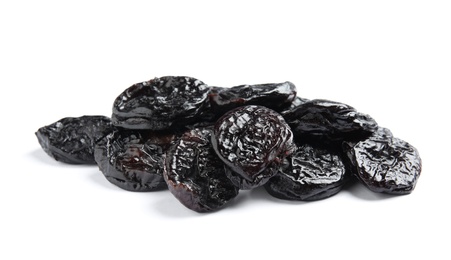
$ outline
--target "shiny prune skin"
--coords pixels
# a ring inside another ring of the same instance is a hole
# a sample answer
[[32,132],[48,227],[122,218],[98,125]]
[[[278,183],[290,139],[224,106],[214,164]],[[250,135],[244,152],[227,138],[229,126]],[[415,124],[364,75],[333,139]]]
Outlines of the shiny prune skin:
[[164,177],[170,191],[183,205],[192,210],[198,212],[211,212],[219,209],[238,195],[239,189],[225,176],[225,165],[218,157],[213,149],[211,142],[211,130],[207,128],[197,128],[188,131],[179,138],[166,153]]
[[396,195],[409,194],[414,190],[422,168],[422,162],[417,149],[405,141],[392,136],[391,132],[387,129],[379,127],[379,129],[366,139],[355,143],[349,142],[343,145],[345,151],[348,156],[357,178],[367,187],[372,191],[376,192]]
[[345,165],[339,153],[333,150],[322,147],[317,147],[307,144],[298,145],[296,152],[288,158],[289,166],[280,168],[279,173],[268,181],[264,186],[268,193],[277,198],[286,200],[309,201],[324,199],[334,195],[340,191],[349,178]]
[[228,88],[214,87],[210,95],[211,106],[214,113],[218,116],[220,116],[229,111],[240,106],[255,105],[261,105],[277,111],[290,105],[296,96],[296,88],[294,84],[288,81],[281,83],[273,83],[249,85],[241,85]]
[[112,130],[112,126],[110,118],[103,116],[82,116],[80,117],[68,117],[61,119],[56,122],[46,126],[39,128],[37,132],[35,133],[42,148],[48,155],[58,161],[70,164],[95,164],[94,155],[94,151],[95,143],[110,132]]
[[233,171],[246,180],[246,188],[252,188],[257,187],[262,185],[277,172],[275,171],[264,171],[273,164],[276,165],[281,163],[285,157],[292,153],[295,149],[292,132],[280,114],[272,110],[262,106],[251,105],[237,108],[228,112],[215,123],[212,141],[214,149],[223,162]]
[[292,113],[294,113],[294,110],[299,106],[310,100],[308,99],[297,96],[290,104],[288,107],[286,107],[280,111],[278,112],[284,117],[291,114]]
[[356,109],[346,104],[322,99],[314,99],[301,104],[290,111],[284,114],[284,118],[290,126],[297,139],[304,140],[310,139],[326,143],[331,142],[339,142],[346,140],[362,139],[368,136],[377,129],[377,123],[373,118],[366,114],[356,111]]
[[164,156],[167,149],[176,136],[171,133],[158,133],[150,131],[129,130],[117,129],[97,143],[95,151],[95,158],[100,170],[108,181],[122,189],[129,191],[139,191],[143,192],[159,190],[168,188],[163,178],[164,160]]
[[210,92],[211,88],[198,79],[180,76],[176,77],[172,76],[166,76],[135,84],[130,87],[118,96],[114,102],[113,107],[112,121],[115,126],[131,129],[141,129],[156,130],[175,129],[186,124],[192,123],[202,117],[204,110],[208,108],[209,104],[208,96]]

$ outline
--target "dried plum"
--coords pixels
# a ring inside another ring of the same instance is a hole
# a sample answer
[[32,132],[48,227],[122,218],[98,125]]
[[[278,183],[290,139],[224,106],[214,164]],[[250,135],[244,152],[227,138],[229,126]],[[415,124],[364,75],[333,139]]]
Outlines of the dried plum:
[[306,140],[310,139],[319,140],[326,142],[339,142],[343,140],[364,138],[376,130],[377,124],[375,120],[368,115],[359,112],[350,106],[342,103],[326,100],[316,99],[311,100],[299,105],[288,113],[284,114],[284,118],[291,128],[296,137],[302,139]]
[[338,193],[349,178],[345,165],[342,160],[340,155],[336,152],[332,150],[313,146],[306,144],[297,146],[297,151],[287,158],[289,162],[288,167],[281,167],[279,173],[269,180],[264,186],[268,193],[277,198],[287,200],[312,201],[327,198]]
[[264,171],[272,164],[280,164],[286,156],[292,153],[295,148],[293,141],[293,135],[289,127],[285,122],[281,115],[274,111],[265,107],[252,105],[237,108],[227,113],[217,121],[214,127],[213,146],[218,155],[233,171],[237,173],[243,178],[247,180],[248,188],[254,187],[262,185],[272,176],[276,173],[266,176],[274,171]]
[[241,85],[229,88],[214,87],[210,95],[210,100],[212,109],[216,115],[221,115],[237,107],[249,105],[259,105],[267,107],[271,109],[276,110],[289,106],[296,96],[296,88],[294,84],[288,81],[281,83],[274,83],[251,85]]
[[165,169],[164,176],[169,188],[172,193],[183,205],[192,210],[199,212],[210,212],[218,209],[238,195],[238,188],[232,184],[225,174],[225,165],[218,157],[213,149],[211,142],[211,130],[204,128],[200,128],[187,131],[168,151],[165,162]]
[[48,155],[58,161],[71,164],[95,164],[94,155],[94,147],[96,142],[111,131],[112,127],[110,119],[104,116],[84,116],[80,117],[66,117],[52,124],[39,128],[37,132],[35,133],[42,148]]
[[112,120],[114,125],[129,129],[138,129],[161,130],[173,128],[194,122],[203,114],[205,108],[209,106],[208,96],[211,88],[198,79],[187,77],[180,77],[166,76],[168,77],[155,78],[151,80],[135,84],[127,89],[116,98],[113,105],[113,109]]
[[165,134],[148,131],[130,130],[116,130],[108,135],[96,144],[95,155],[95,159],[101,171],[108,181],[121,188],[130,191],[149,191],[165,189],[167,186],[163,178],[164,158],[165,153],[170,143],[176,136],[170,133]]
[[371,191],[392,194],[408,194],[412,192],[420,175],[422,166],[422,162],[417,149],[408,143],[398,138],[392,136],[391,132],[387,129],[379,127],[379,129],[368,138],[356,143],[346,143],[343,145],[351,163],[355,168],[355,172],[358,179],[368,187]]

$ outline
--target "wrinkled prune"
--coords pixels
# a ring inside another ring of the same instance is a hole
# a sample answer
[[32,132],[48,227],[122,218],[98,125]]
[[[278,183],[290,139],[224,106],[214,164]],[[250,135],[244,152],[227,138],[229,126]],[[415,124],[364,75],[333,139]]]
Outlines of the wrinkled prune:
[[332,196],[339,192],[348,179],[346,169],[341,157],[337,152],[327,149],[315,147],[307,144],[297,146],[297,151],[287,158],[289,162],[289,166],[280,168],[279,173],[268,181],[264,186],[268,193],[277,198],[288,200],[310,201],[322,199]]
[[407,194],[412,192],[421,173],[422,162],[417,149],[408,143],[398,138],[393,137],[389,130],[381,127],[366,139],[355,143],[349,142],[343,145],[345,151],[349,158],[353,167],[355,167],[354,171],[359,180],[367,186],[371,191],[392,194]]
[[52,124],[39,128],[37,132],[35,133],[42,148],[48,155],[58,161],[71,164],[95,164],[94,155],[94,147],[96,142],[111,131],[112,127],[110,119],[104,116],[84,116],[80,117],[66,117]]
[[101,171],[108,181],[121,188],[130,191],[148,191],[159,190],[167,188],[163,175],[164,155],[170,143],[176,136],[170,133],[164,134],[147,131],[129,130],[116,130],[108,135],[96,145],[95,154],[95,159]]
[[168,151],[165,161],[165,169],[164,176],[169,189],[172,193],[182,204],[188,208],[198,212],[206,212],[213,211],[218,209],[238,195],[238,188],[232,184],[225,174],[225,165],[218,157],[213,149],[211,142],[211,130],[199,128],[188,131],[178,140],[174,144]]
[[211,106],[216,115],[221,115],[237,107],[249,105],[259,105],[267,107],[271,109],[276,110],[289,106],[296,96],[296,88],[294,84],[288,81],[281,83],[273,83],[253,85],[242,85],[229,88],[214,87],[210,95]]
[[246,186],[250,188],[262,185],[271,177],[266,175],[273,172],[264,170],[272,164],[278,164],[282,162],[285,157],[293,152],[295,148],[293,141],[293,135],[290,128],[279,113],[265,107],[252,105],[237,108],[227,113],[217,121],[214,127],[213,146],[219,157],[235,172],[248,181]]
[[116,126],[132,129],[162,130],[176,127],[194,122],[203,113],[203,109],[209,105],[208,96],[211,88],[199,80],[189,77],[177,77],[167,76],[135,84],[119,95],[114,102],[113,107],[112,122]]
[[377,124],[375,120],[368,115],[358,112],[351,106],[341,103],[327,100],[315,99],[303,103],[284,115],[285,120],[291,127],[293,132],[297,138],[308,140],[312,138],[326,141],[340,141],[349,139],[362,138],[367,136],[376,130]]

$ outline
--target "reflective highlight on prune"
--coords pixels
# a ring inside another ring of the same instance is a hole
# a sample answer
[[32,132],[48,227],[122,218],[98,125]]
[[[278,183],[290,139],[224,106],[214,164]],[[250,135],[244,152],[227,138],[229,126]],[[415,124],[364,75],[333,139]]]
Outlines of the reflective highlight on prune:
[[222,115],[227,112],[237,107],[249,105],[262,105],[274,110],[278,110],[285,107],[289,106],[296,96],[296,88],[294,84],[288,81],[281,83],[272,83],[252,85],[241,85],[229,88],[223,88],[215,87],[210,95],[210,99],[213,111],[218,115]]
[[314,147],[308,144],[298,145],[296,152],[287,158],[289,162],[288,167],[280,168],[279,173],[268,181],[265,185],[265,189],[273,196],[280,199],[304,201],[312,201],[327,198],[339,192],[348,179],[345,165],[337,152],[329,149]]
[[175,137],[173,134],[164,134],[147,131],[129,130],[118,130],[108,135],[97,144],[95,151],[95,159],[101,171],[109,182],[123,189],[130,191],[151,191],[165,189],[167,186],[163,178],[163,167],[164,155],[170,143]]
[[328,141],[340,141],[350,139],[358,139],[369,135],[376,130],[377,124],[375,120],[368,115],[358,112],[351,106],[341,103],[327,100],[315,99],[301,104],[289,112],[285,113],[284,117],[291,128],[296,137],[300,139],[304,138],[306,139],[313,138]]
[[295,148],[293,141],[293,135],[289,127],[278,113],[265,107],[252,105],[237,108],[227,113],[217,121],[214,128],[213,147],[220,158],[235,172],[248,181],[252,188],[264,184],[274,174],[266,175],[270,171],[263,173],[268,166],[272,164],[279,164],[285,157],[293,152]]
[[168,151],[166,156],[164,177],[172,194],[184,205],[188,208],[198,212],[208,212],[216,210],[222,207],[228,202],[238,195],[238,188],[232,184],[225,174],[225,165],[217,156],[211,144],[211,130],[204,128],[199,128],[187,131],[179,140],[178,139]]
[[168,77],[155,78],[151,80],[135,84],[127,89],[116,98],[113,105],[113,109],[112,120],[114,125],[130,129],[162,130],[172,128],[176,128],[182,125],[191,123],[197,120],[202,114],[204,107],[209,105],[208,95],[210,91],[209,87],[201,81],[197,79],[189,77],[180,77],[166,76]]
[[35,133],[42,148],[48,155],[58,161],[71,164],[95,164],[94,155],[94,144],[100,139],[111,131],[112,127],[110,119],[104,116],[84,116],[80,117],[66,117],[52,124],[39,128],[37,132]]
[[412,192],[415,187],[421,172],[422,162],[417,149],[408,143],[398,138],[393,137],[388,129],[380,128],[373,135],[366,139],[355,144],[345,144],[344,147],[359,180],[367,186],[371,191],[392,194],[408,194]]

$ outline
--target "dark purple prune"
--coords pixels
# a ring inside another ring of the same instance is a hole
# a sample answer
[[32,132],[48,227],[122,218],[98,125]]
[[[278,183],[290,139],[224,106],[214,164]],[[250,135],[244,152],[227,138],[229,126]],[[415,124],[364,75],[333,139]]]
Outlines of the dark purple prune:
[[211,88],[199,80],[189,77],[181,77],[167,76],[135,84],[127,89],[116,98],[113,105],[112,121],[115,126],[131,129],[141,129],[156,130],[173,129],[196,121],[204,112],[203,110],[209,106],[208,96],[210,92]]
[[273,83],[253,85],[243,85],[227,88],[214,87],[210,95],[210,100],[212,109],[217,116],[220,116],[229,111],[240,106],[253,105],[259,105],[267,107],[274,110],[279,110],[282,108],[289,106],[296,96],[296,88],[294,84],[288,81],[281,83]]
[[66,117],[52,124],[39,128],[37,132],[35,133],[42,148],[48,155],[58,161],[71,164],[95,164],[94,155],[94,147],[96,142],[111,131],[113,129],[110,118],[103,116],[83,116],[81,117]]
[[281,163],[285,157],[292,153],[295,149],[292,132],[280,114],[265,107],[252,105],[237,108],[228,112],[216,122],[214,129],[213,146],[217,154],[225,163],[229,167],[247,181],[245,187],[251,188],[263,185],[273,175],[278,171],[265,170],[272,164],[276,165]]
[[218,157],[213,149],[211,142],[211,130],[204,128],[200,128],[187,131],[179,140],[178,139],[168,151],[165,161],[165,167],[164,176],[170,191],[182,204],[188,208],[197,212],[208,212],[216,210],[222,207],[228,202],[238,195],[238,188],[225,176],[225,165]]
[[268,193],[277,198],[287,200],[312,201],[327,198],[338,193],[349,178],[346,169],[345,165],[342,160],[340,155],[336,152],[329,149],[314,147],[308,144],[298,145],[296,152],[287,158],[289,162],[288,167],[281,167],[279,173],[269,180],[264,186]]
[[284,117],[286,121],[290,126],[296,138],[300,138],[303,141],[311,139],[315,140],[338,142],[345,140],[360,139],[366,137],[376,130],[377,124],[375,120],[368,115],[358,112],[351,106],[341,103],[327,100],[315,99],[301,104],[289,112],[285,113]]
[[164,158],[165,153],[170,143],[176,136],[170,133],[165,134],[148,131],[130,130],[120,130],[118,129],[105,137],[96,145],[95,154],[95,159],[101,171],[109,182],[123,189],[130,191],[149,191],[165,189],[167,186],[163,178]]
[[354,143],[346,141],[343,145],[345,151],[348,156],[351,163],[354,168],[354,172],[359,180],[371,190],[377,192],[392,194],[408,194],[412,192],[420,175],[422,166],[422,162],[417,149],[408,143],[398,138],[393,137],[390,130],[380,127],[371,136],[364,140]]

